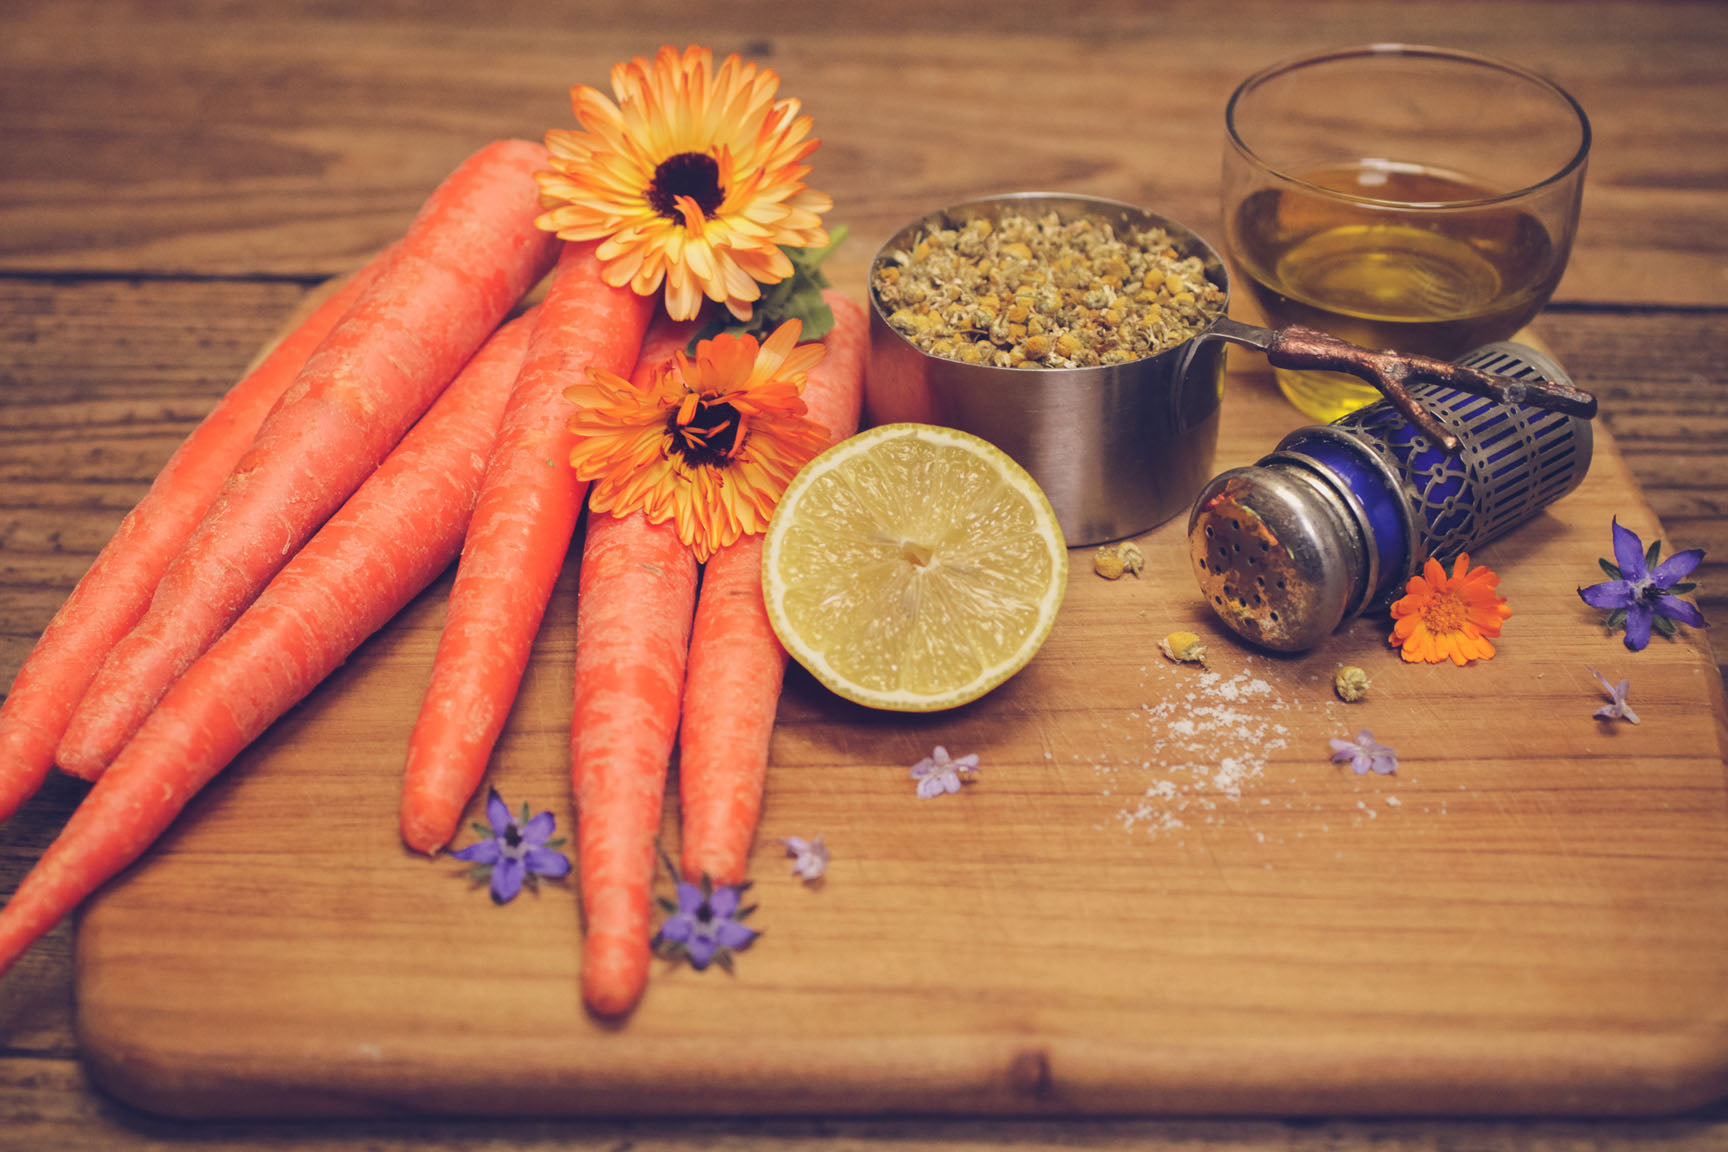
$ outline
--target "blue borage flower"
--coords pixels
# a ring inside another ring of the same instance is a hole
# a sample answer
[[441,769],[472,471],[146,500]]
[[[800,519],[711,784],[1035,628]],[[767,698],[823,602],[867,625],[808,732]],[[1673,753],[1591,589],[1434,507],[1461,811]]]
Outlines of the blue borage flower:
[[1605,625],[1611,630],[1625,627],[1625,647],[1638,652],[1647,646],[1653,630],[1671,638],[1676,634],[1675,620],[1697,629],[1707,626],[1697,606],[1678,598],[1678,594],[1692,591],[1697,585],[1683,580],[1699,565],[1705,553],[1700,548],[1678,552],[1660,563],[1661,540],[1653,540],[1646,552],[1638,534],[1618,524],[1617,516],[1611,523],[1615,561],[1600,559],[1599,564],[1611,580],[1578,589],[1579,596],[1590,606],[1610,611]]
[[1588,668],[1608,695],[1610,703],[1601,706],[1593,714],[1593,718],[1611,721],[1621,719],[1633,724],[1641,723],[1639,718],[1628,703],[1629,680],[1621,679],[1617,683],[1612,683],[1594,668]]
[[910,770],[910,776],[918,781],[916,792],[919,798],[927,799],[960,792],[963,783],[971,781],[979,765],[979,756],[975,753],[953,759],[943,745],[934,746],[932,755],[921,760]]
[[796,836],[784,838],[782,842],[786,850],[786,855],[793,858],[792,872],[807,883],[816,881],[824,877],[830,858],[830,853],[821,835],[808,840]]
[[1365,774],[1371,771],[1380,774],[1394,774],[1397,767],[1396,752],[1390,747],[1376,742],[1370,730],[1364,729],[1359,731],[1354,741],[1332,738],[1329,742],[1332,750],[1331,761],[1339,763],[1349,762],[1354,772],[1358,774]]
[[488,824],[474,822],[472,827],[483,839],[451,854],[453,858],[472,863],[471,875],[480,880],[489,878],[492,898],[498,904],[508,903],[526,886],[535,889],[538,877],[560,878],[569,874],[572,864],[567,856],[555,850],[566,842],[564,838],[548,839],[555,829],[555,818],[549,810],[530,817],[528,804],[522,805],[520,820],[514,818],[495,788],[490,790],[486,808]]
[[741,922],[757,910],[755,905],[740,908],[743,895],[752,885],[747,881],[738,885],[714,886],[706,874],[698,885],[677,879],[678,872],[662,854],[667,870],[675,878],[676,900],[657,897],[657,902],[668,915],[651,941],[651,946],[656,954],[671,960],[687,959],[694,969],[703,970],[713,963],[730,973],[733,969],[732,953],[747,949],[761,933]]

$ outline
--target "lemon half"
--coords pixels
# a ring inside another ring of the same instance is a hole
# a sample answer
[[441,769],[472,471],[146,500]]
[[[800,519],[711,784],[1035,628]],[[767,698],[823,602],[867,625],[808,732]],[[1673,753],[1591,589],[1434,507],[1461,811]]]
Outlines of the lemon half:
[[839,443],[808,463],[788,486],[767,527],[763,563],[764,594],[771,624],[790,655],[835,693],[871,708],[928,712],[953,707],[980,697],[1026,665],[1048,637],[1067,586],[1068,557],[1063,536],[1047,498],[1023,468],[989,442],[958,430],[919,424],[879,425]]

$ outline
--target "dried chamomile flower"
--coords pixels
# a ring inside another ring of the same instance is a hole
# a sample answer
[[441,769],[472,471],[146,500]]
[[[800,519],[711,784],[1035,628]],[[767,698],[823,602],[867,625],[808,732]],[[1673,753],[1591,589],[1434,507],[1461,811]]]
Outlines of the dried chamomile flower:
[[1371,683],[1369,677],[1362,668],[1352,665],[1346,665],[1339,668],[1335,675],[1333,686],[1338,697],[1345,702],[1352,703],[1359,701],[1366,695]]
[[1207,651],[1196,634],[1185,631],[1177,631],[1160,640],[1158,646],[1164,656],[1174,662],[1203,664]]
[[1144,566],[1144,558],[1139,548],[1132,542],[1123,542],[1118,544],[1104,545],[1097,549],[1093,564],[1095,573],[1106,579],[1115,580],[1126,574],[1138,574]]

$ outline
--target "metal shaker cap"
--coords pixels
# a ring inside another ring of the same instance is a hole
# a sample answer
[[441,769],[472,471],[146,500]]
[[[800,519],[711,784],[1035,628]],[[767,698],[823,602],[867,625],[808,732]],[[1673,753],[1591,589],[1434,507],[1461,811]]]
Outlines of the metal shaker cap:
[[1189,518],[1190,556],[1200,587],[1219,618],[1246,640],[1276,651],[1298,651],[1314,647],[1333,632],[1366,593],[1369,563],[1357,524],[1325,481],[1300,466],[1265,463],[1231,470],[1216,476],[1200,493]]

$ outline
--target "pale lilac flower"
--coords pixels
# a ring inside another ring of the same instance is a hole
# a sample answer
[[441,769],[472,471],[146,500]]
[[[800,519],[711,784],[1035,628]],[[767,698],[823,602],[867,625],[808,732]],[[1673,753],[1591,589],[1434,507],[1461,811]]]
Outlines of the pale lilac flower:
[[809,841],[797,836],[782,839],[788,856],[794,857],[792,872],[805,881],[816,881],[824,876],[831,855],[822,838],[820,834]]
[[1671,637],[1676,631],[1673,620],[1698,629],[1707,626],[1699,609],[1675,594],[1692,591],[1696,584],[1681,581],[1699,565],[1705,553],[1700,548],[1678,552],[1658,564],[1662,541],[1653,541],[1647,552],[1637,534],[1618,524],[1617,517],[1611,521],[1615,562],[1598,561],[1611,580],[1578,589],[1578,594],[1588,605],[1609,611],[1608,628],[1625,627],[1625,647],[1636,652],[1648,645],[1653,629]]
[[566,841],[548,839],[555,829],[555,818],[549,810],[530,817],[528,805],[523,804],[519,821],[515,819],[495,788],[489,792],[486,810],[489,827],[475,822],[472,826],[484,839],[452,853],[453,858],[475,864],[473,874],[478,878],[490,877],[491,896],[497,904],[507,903],[518,895],[525,883],[532,888],[538,876],[561,878],[571,871],[571,863],[567,856],[554,850]]
[[1370,771],[1382,774],[1393,774],[1397,769],[1396,753],[1391,747],[1376,743],[1370,730],[1364,729],[1358,733],[1354,742],[1337,738],[1329,740],[1332,751],[1331,761],[1338,763],[1349,762],[1356,774],[1364,774]]
[[1610,703],[1602,706],[1595,711],[1594,718],[1612,721],[1618,719],[1623,719],[1634,725],[1641,722],[1628,703],[1629,680],[1623,678],[1617,684],[1612,684],[1593,668],[1588,668],[1609,695]]
[[755,910],[755,906],[739,909],[742,894],[750,887],[749,882],[734,886],[713,887],[705,875],[700,885],[676,881],[676,903],[661,898],[658,903],[670,913],[651,942],[656,953],[669,958],[687,958],[694,969],[701,970],[714,963],[731,972],[731,952],[747,949],[760,933],[741,922]]
[[921,798],[931,798],[947,793],[956,793],[960,791],[963,781],[963,775],[978,770],[979,756],[975,753],[952,760],[944,746],[938,745],[933,750],[932,755],[921,760],[910,770],[910,776],[918,780],[917,795]]

